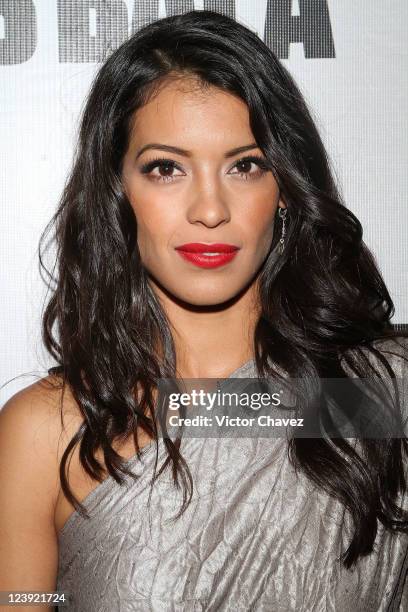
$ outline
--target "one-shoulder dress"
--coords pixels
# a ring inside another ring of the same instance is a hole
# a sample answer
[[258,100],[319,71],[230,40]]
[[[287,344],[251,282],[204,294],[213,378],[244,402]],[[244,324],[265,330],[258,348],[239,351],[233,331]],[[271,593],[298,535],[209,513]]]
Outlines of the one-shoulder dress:
[[[192,501],[179,519],[171,521],[182,504],[182,491],[175,488],[169,468],[164,471],[153,486],[149,508],[147,504],[153,467],[156,456],[156,441],[142,449],[140,460],[135,455],[126,463],[139,478],[135,481],[127,477],[123,486],[109,476],[85,498],[84,504],[91,516],[87,520],[74,511],[59,534],[59,560],[57,590],[67,592],[72,602],[63,609],[69,612],[194,612],[203,611],[310,612],[353,612],[408,611],[408,533],[392,534],[379,523],[373,553],[361,558],[352,569],[346,569],[339,557],[347,549],[352,533],[352,519],[340,502],[317,487],[300,471],[295,471],[289,459],[286,438],[187,438],[182,439],[180,450],[189,467],[194,484]],[[229,378],[251,378],[257,376],[254,360],[250,360],[231,374]],[[160,437],[157,467],[161,466],[168,453]],[[402,495],[399,499],[404,508],[408,510],[408,498]],[[399,370],[399,376],[406,376],[407,370]],[[395,367],[403,367],[398,359]]]

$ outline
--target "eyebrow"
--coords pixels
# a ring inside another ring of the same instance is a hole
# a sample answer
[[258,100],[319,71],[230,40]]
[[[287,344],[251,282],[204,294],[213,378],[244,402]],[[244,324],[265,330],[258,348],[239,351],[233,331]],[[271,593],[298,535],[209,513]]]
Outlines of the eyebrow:
[[[175,146],[157,143],[151,143],[143,146],[138,152],[135,159],[137,159],[141,156],[144,151],[151,149],[160,150],[168,152],[172,152],[183,156],[190,157],[192,156],[192,152]],[[229,158],[235,155],[251,149],[258,148],[257,143],[253,143],[235,148],[225,153],[225,158]]]

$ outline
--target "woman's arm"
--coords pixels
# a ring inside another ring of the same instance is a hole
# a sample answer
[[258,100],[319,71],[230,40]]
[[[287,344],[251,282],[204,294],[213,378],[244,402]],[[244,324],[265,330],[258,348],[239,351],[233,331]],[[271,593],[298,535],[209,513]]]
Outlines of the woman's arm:
[[[54,521],[54,509],[59,490],[58,462],[60,457],[58,443],[61,426],[55,391],[48,392],[37,382],[16,394],[6,403],[0,413],[0,591],[39,591],[50,592],[55,590],[58,565],[58,544]],[[51,606],[26,606],[18,609],[40,612],[51,610]],[[5,611],[16,609],[8,606],[0,608]]]

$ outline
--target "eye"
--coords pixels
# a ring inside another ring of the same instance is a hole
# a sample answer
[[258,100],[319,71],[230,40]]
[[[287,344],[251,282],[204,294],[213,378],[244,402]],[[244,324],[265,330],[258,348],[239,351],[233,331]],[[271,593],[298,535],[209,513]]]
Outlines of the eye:
[[[240,168],[240,171],[232,174],[237,174],[246,180],[262,177],[270,168],[267,162],[264,158],[257,156],[247,156],[237,161],[234,166]],[[253,164],[257,167],[256,171],[251,172],[251,167]]]
[[[156,158],[142,165],[141,169],[141,173],[148,175],[152,180],[160,182],[172,182],[175,178],[172,173],[175,169],[179,169],[178,165],[172,160],[168,159],[160,158]],[[152,171],[158,167],[159,174],[153,174]]]
[[[141,169],[141,173],[148,176],[151,180],[164,183],[168,183],[172,182],[179,176],[183,176],[183,174],[177,175],[173,174],[176,169],[181,170],[177,163],[170,159],[160,158],[156,158],[142,165]],[[270,168],[267,162],[264,158],[257,156],[247,156],[239,160],[234,164],[233,168],[239,168],[238,172],[228,173],[233,175],[237,175],[246,180],[259,178],[265,174]],[[250,171],[254,164],[258,168],[254,171]],[[157,173],[153,175],[153,171],[157,168]]]

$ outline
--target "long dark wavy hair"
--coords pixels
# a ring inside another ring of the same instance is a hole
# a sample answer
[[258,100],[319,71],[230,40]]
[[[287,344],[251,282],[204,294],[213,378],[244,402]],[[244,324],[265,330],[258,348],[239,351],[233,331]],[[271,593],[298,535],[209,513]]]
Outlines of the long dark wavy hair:
[[[372,254],[363,241],[361,223],[344,203],[334,179],[327,154],[306,102],[290,74],[258,35],[236,21],[212,11],[194,11],[156,21],[138,31],[108,57],[96,75],[83,110],[75,158],[58,207],[42,235],[39,248],[40,268],[48,274],[51,295],[43,314],[42,330],[44,345],[59,365],[48,372],[59,376],[63,390],[68,383],[84,420],[68,445],[59,464],[62,492],[84,518],[89,516],[70,489],[65,472],[69,455],[79,443],[81,465],[91,477],[101,481],[102,467],[94,455],[101,448],[108,473],[119,483],[132,474],[111,443],[134,436],[138,457],[139,449],[136,430],[148,432],[158,444],[153,393],[161,377],[175,377],[175,349],[168,319],[149,284],[137,245],[137,221],[122,184],[121,174],[132,118],[168,78],[183,75],[196,77],[203,86],[211,85],[240,97],[248,106],[251,129],[275,176],[288,211],[286,246],[280,258],[275,255],[280,232],[275,230],[270,251],[259,273],[260,314],[252,343],[259,376],[274,374],[273,363],[292,377],[305,380],[305,386],[322,378],[348,378],[343,362],[359,377],[380,375],[371,358],[384,366],[391,380],[396,376],[391,364],[373,341],[408,336],[391,325],[394,305]],[[345,505],[353,520],[353,537],[342,559],[347,568],[372,551],[379,521],[389,530],[408,530],[408,514],[396,503],[399,494],[408,490],[404,472],[404,455],[408,455],[408,438],[360,439],[360,452],[345,437],[291,438],[287,446],[291,462],[318,486]],[[191,499],[194,481],[180,450],[180,439],[165,438],[167,458],[157,474],[157,453],[152,484],[170,462],[175,486],[183,489],[182,515]],[[44,263],[44,240],[52,227],[56,250],[56,265],[51,273]],[[328,402],[319,407],[323,422]],[[161,359],[153,347],[161,347]]]

